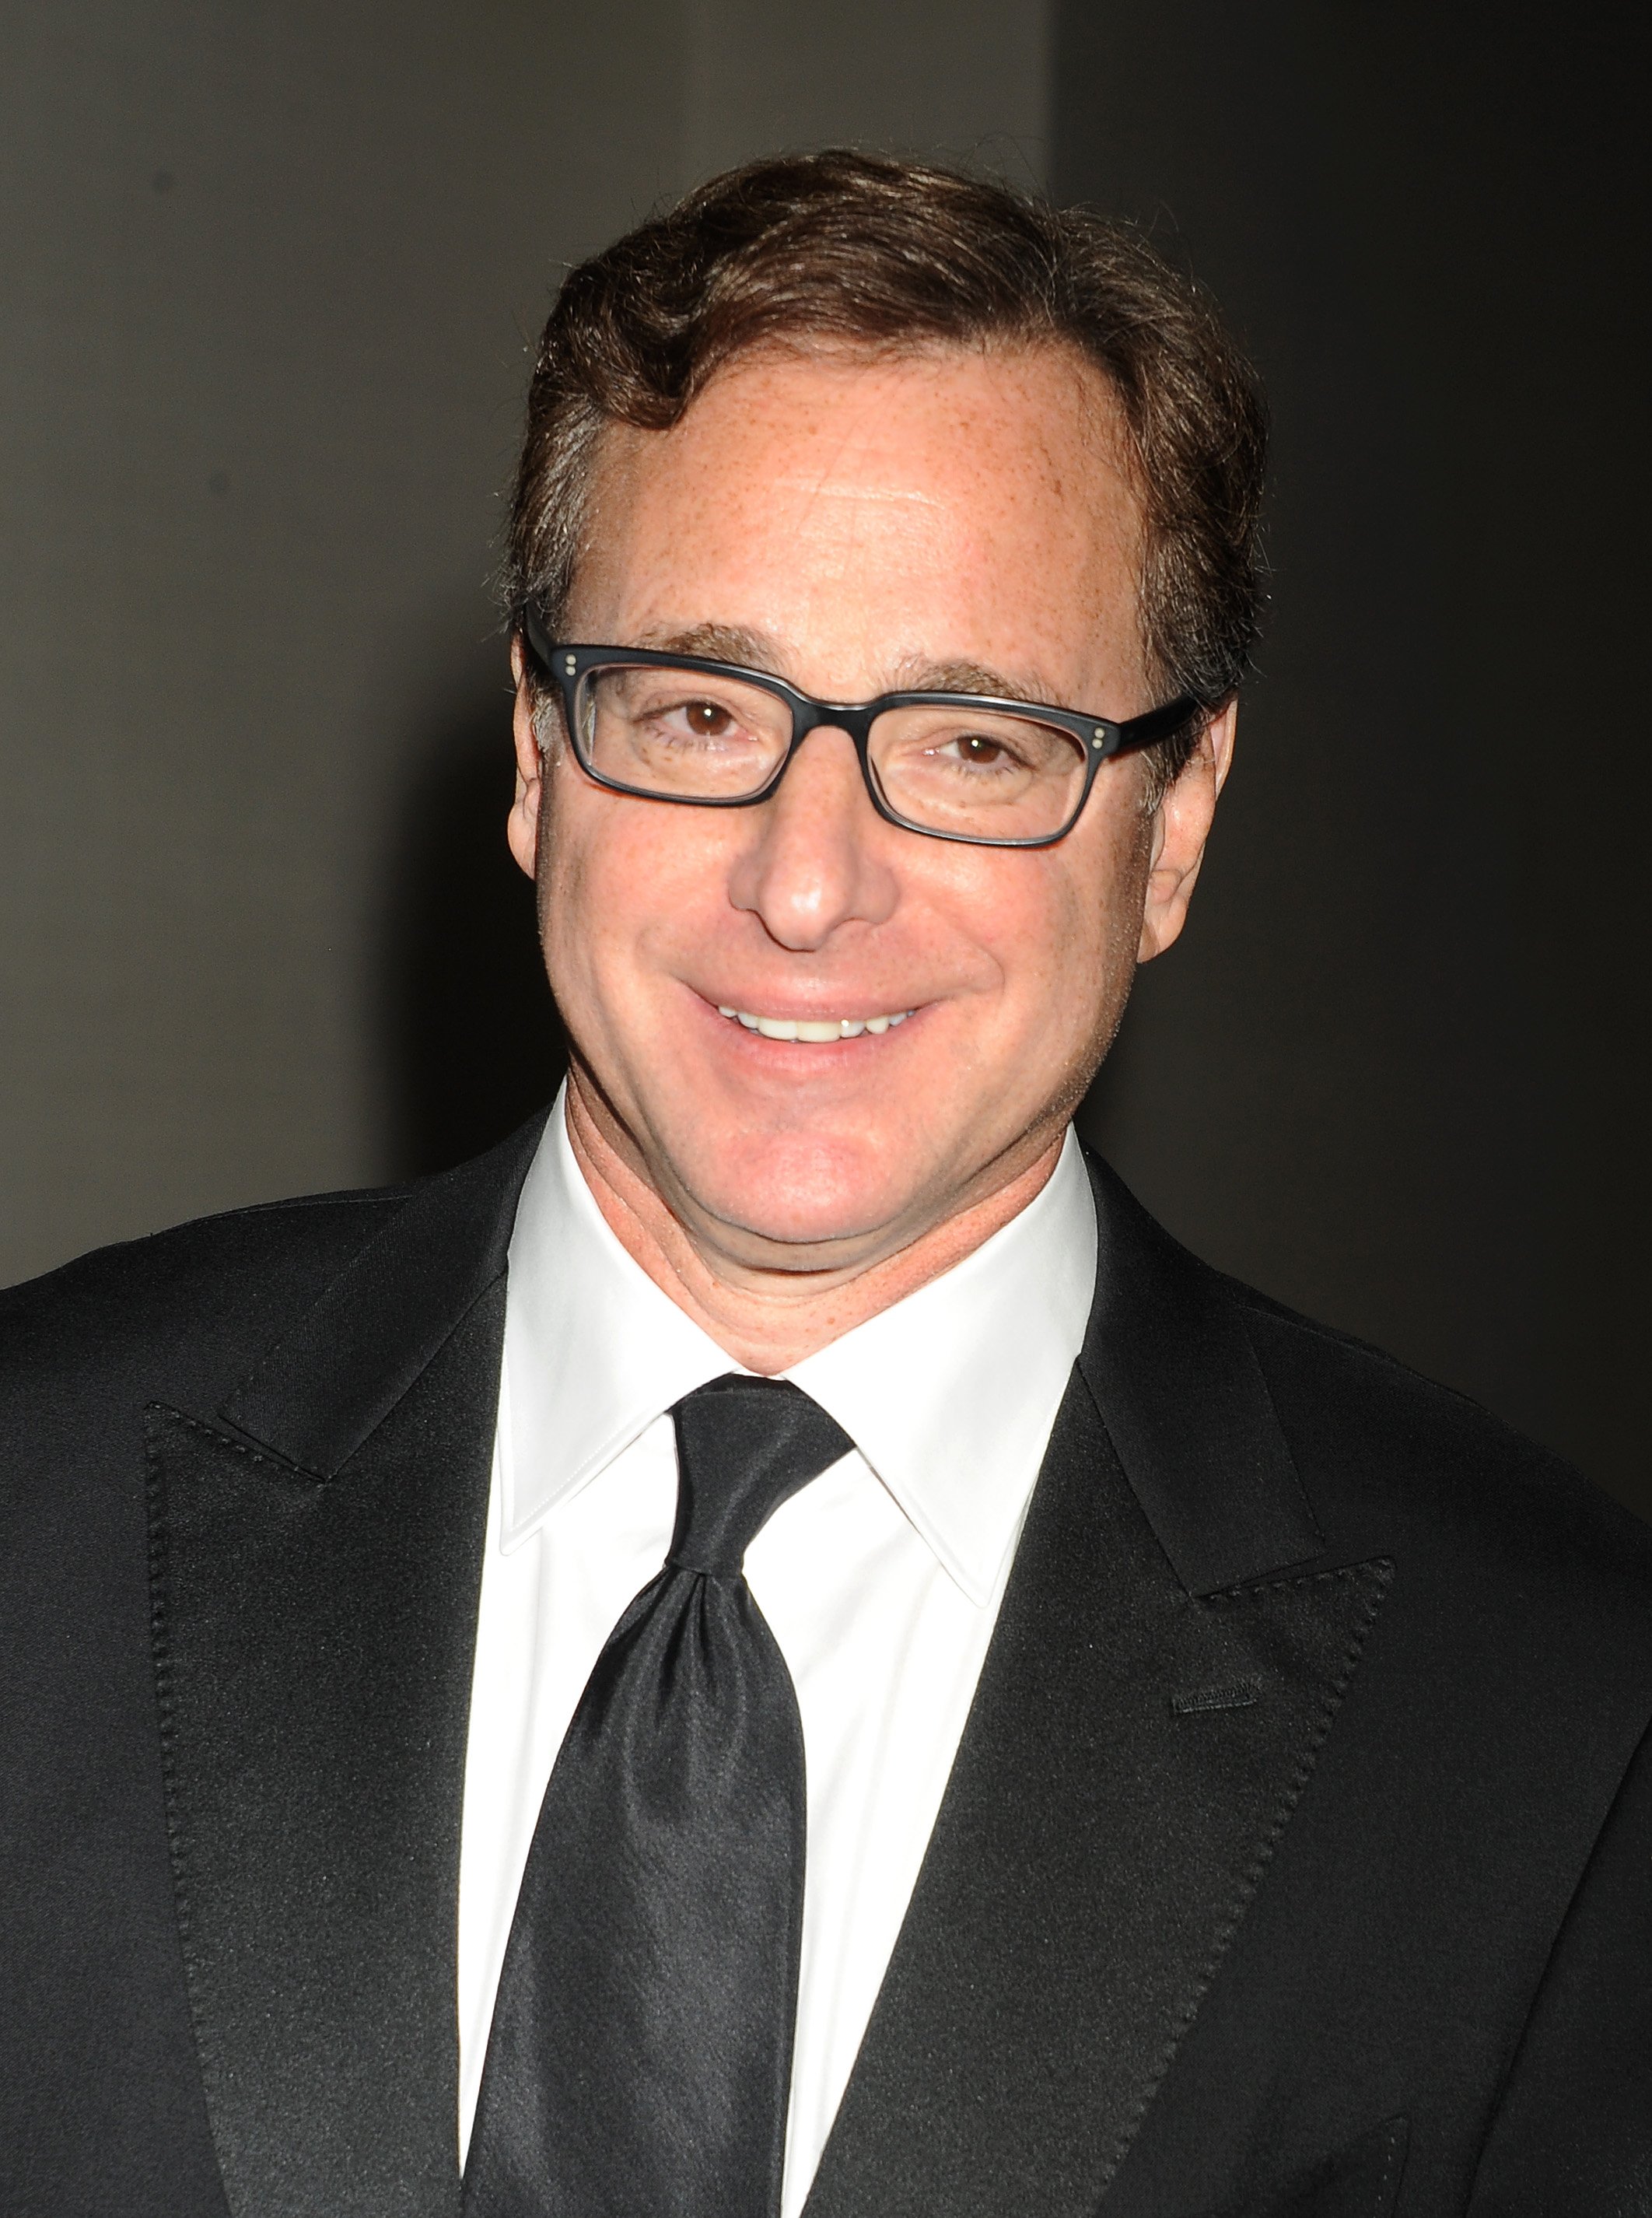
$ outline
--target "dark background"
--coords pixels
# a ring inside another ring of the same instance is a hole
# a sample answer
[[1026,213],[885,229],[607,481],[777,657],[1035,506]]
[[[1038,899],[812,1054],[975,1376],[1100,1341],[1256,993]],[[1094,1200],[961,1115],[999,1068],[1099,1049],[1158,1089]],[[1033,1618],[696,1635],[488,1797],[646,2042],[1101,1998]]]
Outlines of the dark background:
[[504,852],[508,708],[485,585],[532,336],[560,269],[699,174],[755,151],[842,139],[970,158],[1137,217],[1225,303],[1260,365],[1276,413],[1272,612],[1233,779],[1187,939],[1143,980],[1086,1124],[1169,1227],[1213,1261],[1476,1395],[1652,1512],[1642,1418],[1648,1182],[1642,1094],[1648,942],[1640,666],[1646,627],[1644,34],[1624,12],[1336,0],[1118,0],[1112,5],[766,8],[746,0],[623,0],[598,12],[488,0],[469,6],[105,3],[0,9],[0,173],[9,239],[0,378],[0,1129],[8,1168],[0,1270],[15,1276],[183,1215],[268,1195],[433,1168],[498,1137],[549,1087],[556,1049],[525,888]]

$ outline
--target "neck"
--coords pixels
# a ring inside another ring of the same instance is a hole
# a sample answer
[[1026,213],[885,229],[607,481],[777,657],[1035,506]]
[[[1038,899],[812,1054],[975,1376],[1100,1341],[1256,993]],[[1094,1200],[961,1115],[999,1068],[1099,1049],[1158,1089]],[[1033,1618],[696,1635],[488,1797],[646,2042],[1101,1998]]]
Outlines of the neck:
[[1029,1205],[1047,1182],[1059,1161],[1064,1131],[1045,1142],[1030,1157],[1006,1162],[999,1180],[892,1253],[863,1265],[830,1268],[764,1268],[721,1255],[711,1242],[693,1236],[664,1200],[639,1159],[609,1128],[610,1117],[593,1102],[577,1068],[569,1075],[566,1124],[574,1156],[604,1219],[631,1257],[665,1292],[737,1362],[764,1376],[783,1372],[958,1264]]

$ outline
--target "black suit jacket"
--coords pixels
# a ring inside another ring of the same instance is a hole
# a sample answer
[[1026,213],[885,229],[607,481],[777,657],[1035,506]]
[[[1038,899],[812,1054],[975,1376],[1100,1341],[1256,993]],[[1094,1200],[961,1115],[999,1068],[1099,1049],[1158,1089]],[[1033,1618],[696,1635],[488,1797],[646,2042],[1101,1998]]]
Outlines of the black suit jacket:
[[[1258,2218],[1649,2212],[1652,2192],[1652,1536],[1471,1404],[1220,1278],[1183,1252],[1097,1164],[1102,1255],[1092,1323],[1062,1408],[931,1849],[810,2200],[807,2218]],[[0,1298],[0,2210],[8,2218],[455,2218],[455,1899],[467,1702],[511,1223],[537,1126],[477,1162],[414,1188],[244,1211],[99,1255]]]

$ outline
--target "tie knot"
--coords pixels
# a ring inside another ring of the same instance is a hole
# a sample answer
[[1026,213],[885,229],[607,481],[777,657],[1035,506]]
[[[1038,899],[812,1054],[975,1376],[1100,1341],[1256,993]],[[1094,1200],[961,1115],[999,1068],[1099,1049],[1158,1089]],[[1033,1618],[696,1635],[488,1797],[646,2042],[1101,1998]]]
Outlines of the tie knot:
[[676,1431],[679,1471],[677,1519],[669,1561],[679,1569],[738,1576],[746,1549],[776,1509],[789,1496],[851,1449],[854,1442],[818,1403],[790,1382],[727,1373],[688,1396],[671,1410]]

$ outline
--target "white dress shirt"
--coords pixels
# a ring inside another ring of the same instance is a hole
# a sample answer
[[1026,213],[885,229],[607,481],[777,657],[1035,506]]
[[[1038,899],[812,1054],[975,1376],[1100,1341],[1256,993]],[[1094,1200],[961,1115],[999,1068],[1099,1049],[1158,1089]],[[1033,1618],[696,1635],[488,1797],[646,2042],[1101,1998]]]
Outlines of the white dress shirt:
[[[792,1674],[806,1746],[807,1831],[801,1978],[782,2211],[794,2218],[807,2196],[915,1883],[986,1652],[1030,1495],[1090,1311],[1098,1248],[1092,1198],[1071,1131],[1054,1175],[1030,1205],[962,1263],[785,1373],[827,1410],[857,1447],[780,1507],[746,1552],[746,1575]],[[544,1787],[591,1667],[625,1605],[661,1568],[673,1529],[677,1471],[670,1406],[710,1379],[742,1368],[647,1277],[603,1221],[571,1150],[560,1099],[523,1191],[510,1245],[500,1403],[483,1570],[464,1798],[459,1901],[460,2148],[467,2153],[502,1961]]]

